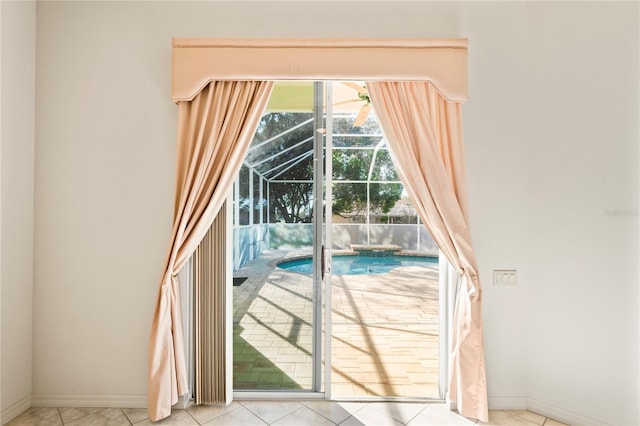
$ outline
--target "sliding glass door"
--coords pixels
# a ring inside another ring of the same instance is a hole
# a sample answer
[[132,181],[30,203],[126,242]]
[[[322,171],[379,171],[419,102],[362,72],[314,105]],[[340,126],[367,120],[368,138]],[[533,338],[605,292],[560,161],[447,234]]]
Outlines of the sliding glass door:
[[327,397],[442,398],[439,293],[438,249],[421,222],[397,174],[388,146],[379,126],[363,83],[349,82],[289,82],[277,84],[234,187],[234,240],[233,382],[235,391],[323,392]]
[[261,121],[234,188],[234,208],[233,233],[234,245],[233,382],[235,391],[322,391],[322,332],[323,282],[326,257],[324,253],[325,160],[324,83],[293,82],[278,85]]

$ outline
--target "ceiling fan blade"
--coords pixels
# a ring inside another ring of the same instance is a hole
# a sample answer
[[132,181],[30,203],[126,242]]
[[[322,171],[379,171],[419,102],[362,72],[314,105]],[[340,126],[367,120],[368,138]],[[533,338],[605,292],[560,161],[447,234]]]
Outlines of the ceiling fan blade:
[[343,82],[341,83],[349,87],[350,87],[355,90],[359,93],[363,94],[367,94],[367,92],[366,87],[358,85],[358,84],[351,82]]
[[346,100],[338,102],[334,102],[333,105],[339,105],[351,103],[356,102],[360,102],[363,100],[359,99],[348,99],[350,100]]
[[360,109],[357,115],[353,124],[353,126],[357,127],[362,126],[365,122],[371,109],[371,105],[369,104],[364,104]]

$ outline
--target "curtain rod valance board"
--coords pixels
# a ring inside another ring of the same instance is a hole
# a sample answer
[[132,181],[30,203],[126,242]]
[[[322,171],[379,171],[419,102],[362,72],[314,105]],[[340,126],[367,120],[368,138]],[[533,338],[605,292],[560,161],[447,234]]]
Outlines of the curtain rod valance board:
[[243,39],[211,38],[174,38],[172,53],[172,97],[174,101],[191,101],[210,81],[219,80],[354,80],[377,81],[430,81],[449,101],[462,102],[467,99],[467,39]]

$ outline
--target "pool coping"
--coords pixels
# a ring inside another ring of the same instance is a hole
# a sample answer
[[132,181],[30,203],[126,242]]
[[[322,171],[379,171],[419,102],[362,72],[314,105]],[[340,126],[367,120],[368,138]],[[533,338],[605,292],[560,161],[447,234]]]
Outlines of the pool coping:
[[[413,250],[399,250],[401,251],[394,252],[392,256],[415,257],[438,258],[439,254],[437,252]],[[299,254],[287,257],[285,256],[268,263],[269,266],[274,268],[281,264],[286,262],[312,258],[314,254],[310,253],[303,254]],[[349,256],[355,256],[359,255],[359,251],[351,250],[335,249],[331,251],[332,257]],[[391,247],[389,246],[380,246],[383,247]],[[293,270],[288,272],[294,272]]]

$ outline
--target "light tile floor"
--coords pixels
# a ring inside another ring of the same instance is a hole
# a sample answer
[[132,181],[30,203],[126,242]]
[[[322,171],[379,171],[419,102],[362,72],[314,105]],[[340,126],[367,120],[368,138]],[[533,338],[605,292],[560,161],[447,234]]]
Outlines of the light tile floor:
[[[332,393],[337,397],[372,396],[438,398],[439,366],[438,341],[438,278],[437,263],[426,267],[402,267],[385,274],[334,276],[332,291]],[[269,250],[234,275],[249,277],[242,285],[234,288],[234,389],[311,389],[312,316],[312,288],[310,276],[275,268],[278,259],[300,256],[299,252]]]
[[530,426],[560,426],[564,424],[529,411],[490,411],[489,423],[477,422],[459,415],[455,412],[449,411],[444,404],[403,403],[393,402],[337,402],[316,400],[312,401],[247,401],[233,402],[228,406],[194,406],[184,410],[174,410],[170,417],[158,422],[152,422],[147,416],[146,409],[94,408],[33,408],[20,415],[6,425],[11,426],[93,426],[148,425],[157,424],[179,426],[218,425],[275,425],[302,426],[343,425],[347,426],[364,425],[407,425],[411,426],[434,425],[461,425]]

